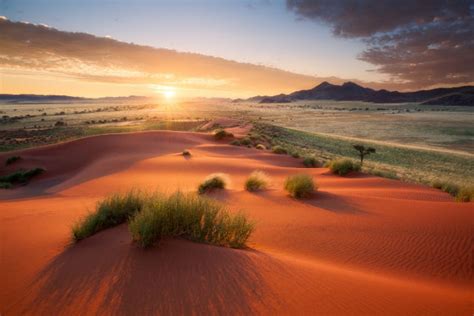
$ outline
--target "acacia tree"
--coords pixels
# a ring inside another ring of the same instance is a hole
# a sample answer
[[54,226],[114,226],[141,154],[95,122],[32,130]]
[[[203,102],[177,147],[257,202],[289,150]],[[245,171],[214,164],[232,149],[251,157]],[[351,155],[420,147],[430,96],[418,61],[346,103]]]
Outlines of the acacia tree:
[[365,156],[370,154],[372,153],[376,153],[376,152],[375,148],[371,147],[366,147],[362,145],[356,144],[357,145],[353,145],[353,148],[359,152],[360,162],[362,168],[364,158]]

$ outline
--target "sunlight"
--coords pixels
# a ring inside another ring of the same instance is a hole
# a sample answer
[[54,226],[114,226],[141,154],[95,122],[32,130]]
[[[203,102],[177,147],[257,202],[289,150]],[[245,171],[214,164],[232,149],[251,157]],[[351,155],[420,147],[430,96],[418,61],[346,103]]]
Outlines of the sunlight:
[[157,93],[161,94],[164,98],[168,100],[173,99],[176,95],[176,88],[171,86],[155,85],[153,86],[153,90]]

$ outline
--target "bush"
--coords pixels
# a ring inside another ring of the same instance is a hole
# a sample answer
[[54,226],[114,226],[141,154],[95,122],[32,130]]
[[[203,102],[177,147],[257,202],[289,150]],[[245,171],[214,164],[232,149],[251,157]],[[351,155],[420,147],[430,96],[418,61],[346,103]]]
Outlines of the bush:
[[256,149],[261,150],[266,150],[266,149],[265,145],[261,144],[258,144],[256,147]]
[[236,139],[234,140],[229,144],[236,146],[240,146],[241,144],[239,140]]
[[158,196],[145,205],[144,209],[133,218],[129,225],[133,240],[137,242],[144,247],[150,246],[164,237],[182,237],[194,241],[207,243],[219,246],[228,246],[234,248],[243,248],[254,229],[254,225],[242,214],[230,215],[221,204],[208,198],[191,193],[184,193],[178,192],[168,196]]
[[455,200],[459,202],[470,202],[474,201],[474,187],[462,187],[456,195]]
[[253,171],[248,178],[245,183],[245,189],[248,191],[252,192],[266,189],[268,186],[269,179],[267,175],[264,172],[260,171]]
[[272,152],[278,154],[287,154],[287,150],[281,146],[277,145],[272,147]]
[[190,151],[188,150],[184,150],[182,153],[182,155],[186,157],[190,157],[191,155]]
[[228,137],[233,137],[233,134],[228,132],[223,129],[220,128],[214,131],[214,137],[216,140],[220,140],[225,138]]
[[297,152],[295,151],[291,153],[291,156],[294,158],[300,158],[300,154]]
[[248,138],[247,137],[240,140],[241,145],[247,146],[252,145],[252,141]]
[[349,159],[337,159],[329,162],[328,165],[329,168],[332,172],[342,176],[346,175],[351,172],[354,171],[359,171],[360,169],[360,165],[356,163]]
[[304,166],[309,168],[313,168],[318,166],[318,162],[315,157],[309,156],[311,157],[305,157],[303,161]]
[[12,156],[8,158],[7,159],[5,163],[7,165],[13,164],[14,163],[20,160],[22,158],[19,156]]
[[456,184],[449,182],[443,182],[438,180],[433,182],[432,185],[433,188],[439,189],[450,194],[451,195],[455,197],[458,193],[460,191],[460,187]]
[[228,181],[228,176],[224,174],[220,173],[216,173],[210,175],[205,179],[203,183],[200,184],[198,188],[198,192],[199,194],[203,194],[208,192],[214,189],[225,189],[226,186]]
[[145,195],[135,190],[133,190],[123,194],[114,194],[107,197],[103,200],[97,203],[95,211],[90,213],[73,225],[72,232],[74,241],[78,241],[88,237],[100,231],[123,223],[129,220],[137,212],[141,211],[147,199]]
[[12,188],[12,184],[8,182],[0,182],[0,189],[8,189]]
[[295,198],[303,198],[308,197],[315,192],[317,188],[311,176],[306,174],[296,174],[298,175],[289,176],[286,180],[284,186],[285,190],[288,191],[291,196]]
[[35,169],[25,170],[22,169],[1,177],[0,178],[0,182],[6,183],[10,183],[10,185],[17,184],[24,184],[28,183],[30,179],[44,172],[46,170],[42,168],[33,168]]

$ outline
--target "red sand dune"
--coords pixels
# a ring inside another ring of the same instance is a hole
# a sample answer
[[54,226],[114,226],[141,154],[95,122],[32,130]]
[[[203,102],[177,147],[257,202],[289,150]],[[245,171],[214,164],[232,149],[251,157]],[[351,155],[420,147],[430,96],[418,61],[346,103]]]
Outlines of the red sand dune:
[[[260,314],[385,315],[469,315],[473,314],[473,234],[474,220],[472,203],[455,203],[447,194],[426,187],[363,175],[340,177],[329,174],[327,169],[302,169],[301,160],[257,150],[230,146],[204,134],[176,132],[146,132],[142,133],[100,136],[18,152],[24,159],[7,170],[22,167],[44,167],[48,171],[23,188],[0,191],[0,314],[5,315],[28,314],[63,315],[88,314]],[[104,231],[75,245],[70,245],[70,226],[107,193],[125,190],[131,187],[193,190],[206,175],[215,172],[228,172],[232,181],[230,189],[212,195],[230,206],[230,210],[243,210],[258,222],[248,250],[237,250],[204,245],[181,240],[167,240],[150,249],[142,250],[132,243],[126,225]],[[300,172],[312,173],[318,183],[319,191],[312,199],[301,201],[290,199],[282,189],[285,176]],[[265,170],[272,178],[272,189],[261,193],[250,193],[243,190],[244,179],[255,169]],[[187,159],[180,155],[182,149],[190,149],[192,157]],[[4,160],[10,154],[0,154],[0,161]]]

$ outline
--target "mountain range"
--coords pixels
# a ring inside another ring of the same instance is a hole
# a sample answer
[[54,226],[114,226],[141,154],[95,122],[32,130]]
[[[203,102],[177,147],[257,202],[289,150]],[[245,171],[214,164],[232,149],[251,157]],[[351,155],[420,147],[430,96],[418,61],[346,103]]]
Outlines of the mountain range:
[[467,86],[448,88],[440,88],[428,90],[423,90],[411,92],[404,92],[383,90],[376,90],[369,88],[363,87],[352,82],[346,82],[341,85],[336,85],[326,82],[324,82],[311,89],[296,91],[289,94],[281,94],[273,96],[258,96],[247,99],[247,101],[251,101],[263,103],[287,103],[302,100],[328,100],[351,101],[361,101],[379,103],[410,103],[412,102],[431,105],[461,105],[474,106],[474,86]]

